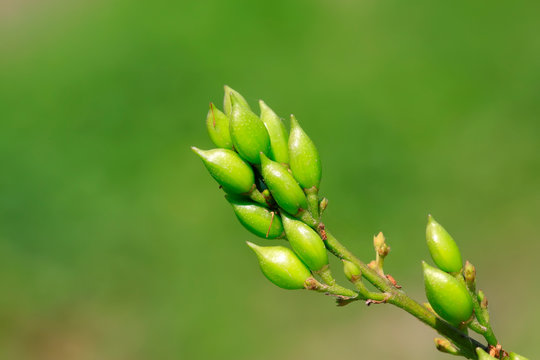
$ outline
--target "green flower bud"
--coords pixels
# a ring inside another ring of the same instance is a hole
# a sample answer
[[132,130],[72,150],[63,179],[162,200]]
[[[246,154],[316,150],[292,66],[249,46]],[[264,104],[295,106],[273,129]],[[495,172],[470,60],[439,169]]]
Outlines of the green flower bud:
[[229,127],[229,118],[222,112],[218,109],[210,102],[210,107],[209,111],[207,115],[206,124],[209,136],[214,144],[219,148],[233,149],[232,141],[230,136]]
[[343,259],[343,270],[345,275],[349,281],[354,282],[360,278],[361,276],[361,270],[357,265],[350,261],[346,260]]
[[462,267],[462,258],[458,247],[454,240],[446,230],[429,215],[428,218],[428,222],[426,230],[426,239],[429,251],[434,262],[442,270],[451,273],[456,273],[460,271]]
[[322,239],[320,237],[311,227],[300,221],[294,219],[282,213],[283,224],[285,232],[290,244],[294,251],[305,264],[313,271],[317,271],[328,264],[328,258],[325,246]]
[[288,164],[289,160],[289,155],[287,142],[288,140],[288,133],[282,120],[276,115],[272,109],[265,104],[263,100],[259,101],[261,112],[260,117],[268,132],[270,139],[270,158],[271,158],[279,163]]
[[482,349],[479,347],[477,347],[476,350],[476,352],[478,356],[478,360],[497,360],[496,358],[491,356]]
[[304,193],[296,181],[287,169],[282,165],[269,159],[263,154],[261,154],[262,175],[268,188],[277,204],[291,215],[296,215],[302,209],[307,209],[307,200]]
[[472,314],[473,308],[472,300],[468,291],[464,285],[454,277],[423,262],[423,266],[425,289],[426,295],[429,302],[437,314],[452,324],[457,325],[469,319]]
[[450,354],[455,355],[460,355],[460,353],[458,349],[448,340],[443,338],[436,338],[434,339],[436,348],[441,352]]
[[474,292],[476,286],[475,282],[476,276],[476,270],[473,264],[472,264],[468,261],[467,260],[463,269],[463,276],[467,285],[467,286],[470,290]]
[[529,359],[525,357],[517,354],[513,352],[512,352],[509,354],[510,360],[527,360]]
[[239,104],[240,105],[244,107],[248,110],[250,110],[250,107],[248,103],[244,97],[239,93],[233,89],[226,85],[224,87],[224,110],[225,114],[229,117],[231,117],[233,106],[232,105],[231,95],[234,95],[236,99]]
[[192,146],[192,149],[201,159],[213,178],[220,184],[227,193],[234,194],[246,194],[255,188],[255,180],[252,168],[247,164],[233,151],[226,149],[222,149],[202,150]]
[[240,105],[235,95],[230,95],[233,102],[233,108],[230,120],[230,132],[234,147],[241,157],[254,164],[260,164],[260,152],[266,155],[270,154],[270,139],[265,126],[261,120],[250,110]]
[[304,283],[311,277],[311,273],[294,252],[287,248],[282,246],[262,247],[256,245],[248,241],[247,244],[256,254],[258,258],[260,267],[263,273],[271,282],[280,287],[286,289],[300,289],[304,288]]
[[259,237],[271,239],[279,238],[284,236],[284,231],[281,219],[279,215],[260,205],[247,200],[227,195],[226,198],[232,206],[237,217],[241,224],[248,230]]
[[322,172],[319,154],[314,144],[300,126],[295,117],[291,114],[291,130],[288,145],[289,149],[290,167],[294,176],[300,185],[305,189],[314,187],[318,189],[319,188]]

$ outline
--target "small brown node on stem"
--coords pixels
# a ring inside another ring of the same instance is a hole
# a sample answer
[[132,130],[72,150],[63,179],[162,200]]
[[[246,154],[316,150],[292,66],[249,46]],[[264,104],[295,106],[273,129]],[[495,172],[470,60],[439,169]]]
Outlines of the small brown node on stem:
[[347,298],[349,299],[341,298],[337,298],[336,301],[337,306],[342,307],[347,305],[357,300],[358,299],[352,298]]
[[321,237],[323,241],[325,241],[327,240],[327,236],[325,228],[325,225],[323,223],[319,223],[318,225],[318,229]]
[[368,307],[369,306],[372,304],[381,304],[386,303],[388,299],[389,299],[391,295],[389,294],[387,294],[383,300],[381,300],[367,299],[365,303]]
[[508,356],[508,353],[502,349],[502,347],[500,343],[499,342],[496,346],[490,345],[488,347],[490,357],[491,356],[497,358],[501,358],[501,354],[504,358],[504,356]]
[[398,285],[396,280],[389,274],[387,274],[386,277],[392,284],[395,288],[400,289],[403,287],[399,285]]
[[316,290],[318,287],[318,283],[316,279],[312,277],[310,277],[305,281],[304,286],[307,290]]
[[222,189],[224,187],[221,185],[219,185],[219,189]]

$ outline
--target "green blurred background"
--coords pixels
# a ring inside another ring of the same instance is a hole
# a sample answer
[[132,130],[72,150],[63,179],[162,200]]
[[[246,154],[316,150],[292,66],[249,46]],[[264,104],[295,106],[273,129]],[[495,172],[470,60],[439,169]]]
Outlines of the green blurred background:
[[540,216],[540,2],[320,1],[138,1],[3,0],[0,9],[0,358],[49,360],[124,359],[326,359],[330,358],[445,359],[433,349],[433,332],[408,315],[389,306],[367,307],[357,304],[337,309],[330,298],[305,292],[280,290],[265,280],[244,241],[265,242],[242,230],[220,190],[188,146],[211,147],[204,125],[209,100],[221,105],[224,83],[240,91],[254,107],[261,97],[284,118],[293,111],[319,148],[323,162],[322,193],[331,199],[325,222],[341,240],[368,262],[372,256],[371,237],[382,229],[393,249],[386,267],[415,298],[424,301],[420,261],[430,258],[423,240],[426,215],[430,212],[455,236],[465,257],[477,265],[480,286],[489,296],[495,330],[504,346],[531,356],[540,339],[536,324],[540,321],[538,267]]

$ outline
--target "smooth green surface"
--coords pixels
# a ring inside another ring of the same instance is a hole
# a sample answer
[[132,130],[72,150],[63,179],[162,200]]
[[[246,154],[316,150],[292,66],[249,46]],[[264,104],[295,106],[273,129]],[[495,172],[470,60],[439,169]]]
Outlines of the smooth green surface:
[[430,215],[428,215],[428,223],[426,229],[426,241],[431,257],[439,269],[449,273],[458,273],[462,267],[462,257],[457,244],[450,234]]
[[291,114],[291,129],[288,143],[290,162],[290,167],[295,178],[302,187],[302,188],[306,189],[314,187],[318,189],[321,181],[322,169],[320,157],[317,148],[313,142],[301,127],[295,117]]
[[[0,358],[23,360],[135,359],[246,360],[356,358],[408,359],[449,359],[433,349],[434,332],[408,315],[387,306],[350,305],[340,308],[321,294],[280,290],[264,278],[244,240],[259,241],[239,225],[222,192],[189,147],[212,148],[204,123],[210,100],[221,109],[224,83],[241,92],[255,111],[261,98],[282,118],[294,113],[319,150],[324,170],[321,194],[331,200],[324,216],[330,230],[365,262],[373,259],[372,236],[382,230],[392,248],[384,267],[414,298],[425,302],[419,263],[430,256],[425,243],[425,220],[428,213],[436,215],[458,241],[464,258],[477,266],[477,286],[487,294],[495,332],[505,348],[534,359],[537,354],[540,286],[536,264],[540,248],[540,139],[540,66],[540,2],[324,1],[152,1],[47,1],[7,0],[0,7]],[[339,280],[341,264],[330,259],[333,272]]]
[[270,158],[275,161],[282,164],[288,164],[289,160],[288,143],[288,132],[281,118],[262,100],[259,101],[260,111],[260,118],[265,125],[270,138],[271,144]]
[[210,108],[207,115],[206,122],[207,129],[209,137],[216,146],[220,148],[232,149],[233,145],[229,129],[229,119],[222,111],[217,108],[214,104],[210,103]]
[[438,315],[452,324],[456,326],[469,319],[472,314],[473,308],[473,303],[468,291],[464,284],[460,282],[454,277],[434,267],[430,266],[424,262],[423,265],[425,292],[429,303]]
[[307,201],[306,197],[298,184],[287,168],[280,164],[269,159],[263,154],[261,152],[261,162],[262,170],[261,174],[264,179],[266,184],[277,204],[291,215],[295,215],[301,210],[307,209]]
[[328,264],[328,257],[326,249],[322,239],[314,230],[304,223],[294,219],[286,214],[282,214],[283,226],[289,243],[293,250],[304,263],[313,271],[318,271]]
[[284,229],[279,214],[251,201],[236,197],[226,196],[227,200],[231,205],[237,218],[244,227],[259,237],[271,239],[284,236]]
[[248,246],[255,252],[259,261],[260,268],[264,275],[273,283],[279,287],[290,290],[297,289],[304,289],[305,281],[312,275],[306,266],[291,249],[281,246],[259,246],[247,241]]

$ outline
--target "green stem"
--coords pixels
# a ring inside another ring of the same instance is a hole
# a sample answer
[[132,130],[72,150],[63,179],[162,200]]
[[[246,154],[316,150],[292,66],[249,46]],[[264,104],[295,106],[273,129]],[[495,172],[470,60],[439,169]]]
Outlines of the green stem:
[[320,218],[319,211],[319,202],[318,189],[315,187],[313,187],[308,189],[304,189],[304,191],[306,195],[308,204],[308,209],[311,213],[312,215],[315,219],[319,219]]

